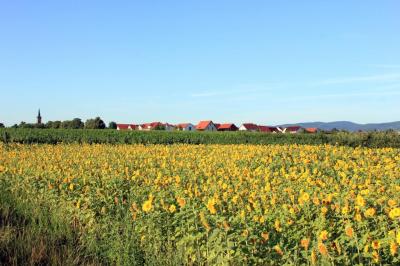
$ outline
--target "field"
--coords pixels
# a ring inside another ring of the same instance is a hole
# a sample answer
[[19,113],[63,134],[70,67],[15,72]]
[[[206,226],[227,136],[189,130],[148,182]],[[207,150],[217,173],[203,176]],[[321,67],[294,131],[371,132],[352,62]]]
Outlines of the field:
[[247,264],[273,265],[292,264],[298,265],[365,264],[399,264],[400,226],[400,148],[374,148],[321,145],[190,145],[186,144],[160,145],[61,144],[55,145],[0,144],[0,206],[2,226],[0,230],[0,263],[20,264],[24,262],[59,264],[94,264],[203,265],[226,264],[238,265]]
[[14,129],[10,128],[0,129],[0,141],[7,143],[42,144],[77,143],[100,144],[168,144],[253,144],[257,145],[274,144],[295,144],[318,145],[324,144],[339,145],[343,145],[353,147],[360,147],[381,148],[385,147],[400,148],[400,134],[393,132],[373,132],[349,133],[345,132],[309,134],[304,133],[298,134],[280,134],[253,132],[189,132],[175,131],[171,132],[161,131],[128,131],[106,130],[70,129]]

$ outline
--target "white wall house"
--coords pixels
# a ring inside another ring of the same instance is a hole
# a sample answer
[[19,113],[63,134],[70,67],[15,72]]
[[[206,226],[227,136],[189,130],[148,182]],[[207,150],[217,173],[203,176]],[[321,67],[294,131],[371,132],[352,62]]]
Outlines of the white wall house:
[[164,126],[165,126],[165,130],[168,131],[174,131],[176,128],[176,126],[168,123],[165,123]]
[[304,131],[304,129],[302,127],[298,126],[290,126],[285,128],[283,127],[276,127],[280,133],[287,133],[294,134],[298,133],[302,131]]
[[136,130],[137,126],[133,124],[117,124],[117,130]]
[[177,130],[184,131],[195,131],[196,129],[196,128],[193,124],[189,123],[183,123],[179,124],[176,126]]
[[286,133],[287,128],[280,127],[276,127],[276,128],[278,131],[278,132],[282,133]]
[[254,132],[259,131],[259,127],[255,124],[251,123],[246,123],[242,124],[239,128],[239,131],[250,131]]

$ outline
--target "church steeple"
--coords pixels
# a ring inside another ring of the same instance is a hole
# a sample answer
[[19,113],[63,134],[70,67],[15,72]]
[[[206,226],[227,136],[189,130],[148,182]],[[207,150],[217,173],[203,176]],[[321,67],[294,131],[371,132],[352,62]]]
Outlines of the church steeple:
[[40,112],[40,108],[38,111],[37,122],[37,124],[41,124],[42,122],[42,118]]

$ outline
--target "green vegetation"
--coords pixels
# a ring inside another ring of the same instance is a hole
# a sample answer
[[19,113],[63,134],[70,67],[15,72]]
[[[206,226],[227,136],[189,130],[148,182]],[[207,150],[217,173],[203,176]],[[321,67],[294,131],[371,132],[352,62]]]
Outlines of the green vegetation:
[[400,135],[394,132],[384,132],[352,133],[340,132],[329,134],[325,133],[311,134],[282,134],[243,132],[168,132],[160,130],[146,132],[142,131],[91,130],[87,129],[71,130],[73,129],[52,129],[0,128],[0,141],[7,142],[33,144],[83,143],[132,144],[173,144],[177,143],[196,144],[303,144],[309,144],[313,145],[324,144],[342,145],[354,147],[369,147],[373,148],[382,147],[400,147]]
[[111,129],[117,129],[117,123],[113,121],[112,120],[109,124],[108,128]]
[[88,119],[85,123],[85,128],[88,129],[105,129],[106,127],[105,123],[104,122],[100,117],[96,117],[95,119]]
[[[75,118],[71,120],[59,121],[60,120],[54,121],[49,121],[45,124],[41,123],[27,123],[22,121],[19,125],[15,124],[10,128],[21,128],[26,129],[24,128],[35,129],[33,128],[40,129],[84,129],[82,128],[89,129],[105,129],[106,127],[105,122],[99,117],[91,119],[87,119],[85,123],[79,118]],[[111,129],[116,129],[116,123],[111,121],[110,126]],[[4,125],[0,123],[0,128],[3,127],[4,129]]]
[[26,197],[22,197],[9,189],[6,185],[6,180],[0,180],[0,265],[96,265],[100,264],[97,257],[95,260],[79,240],[80,236],[77,229],[72,225],[66,224],[66,218],[64,213],[48,204],[48,199],[41,199],[26,195],[26,190],[20,192]]

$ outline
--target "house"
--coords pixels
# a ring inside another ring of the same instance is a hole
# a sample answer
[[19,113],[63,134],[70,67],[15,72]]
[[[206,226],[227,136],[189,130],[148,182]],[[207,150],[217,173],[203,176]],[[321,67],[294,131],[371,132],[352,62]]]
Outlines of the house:
[[250,131],[254,132],[259,131],[259,127],[255,124],[251,123],[246,123],[242,124],[239,128],[239,131]]
[[217,129],[214,123],[210,120],[206,121],[200,121],[198,125],[196,126],[196,130],[201,131],[217,131]]
[[131,124],[117,124],[117,130],[135,130],[139,127],[137,125]]
[[194,125],[190,123],[183,123],[176,125],[176,129],[182,131],[195,131],[196,129]]
[[176,126],[168,123],[167,123],[163,124],[163,125],[166,131],[172,131],[176,129]]
[[160,122],[154,122],[150,123],[146,123],[141,125],[139,125],[138,129],[141,130],[147,131],[152,130],[164,128],[164,124],[163,124]]
[[320,130],[317,128],[305,128],[305,132],[308,133],[316,133]]
[[259,125],[261,126],[258,126],[260,132],[267,133],[271,133],[275,130],[277,129],[269,126],[265,126]]
[[279,133],[280,132],[277,127],[272,127],[270,128],[272,133]]
[[238,128],[235,124],[231,123],[226,123],[224,124],[220,124],[217,128],[218,131],[237,131],[238,129]]
[[294,134],[299,133],[305,130],[302,127],[298,126],[292,126],[288,127],[277,127],[275,128],[279,131],[278,132],[285,134],[286,133]]
[[290,126],[284,129],[286,129],[286,132],[293,134],[298,133],[304,130],[303,129],[303,128],[299,126]]
[[280,126],[276,127],[278,133],[286,133],[287,128],[279,127]]
[[279,133],[284,133],[282,134],[288,133],[292,134],[299,133],[305,130],[302,127],[298,126],[290,126],[285,128],[283,127],[278,127],[280,126],[276,127],[276,129],[277,129]]

